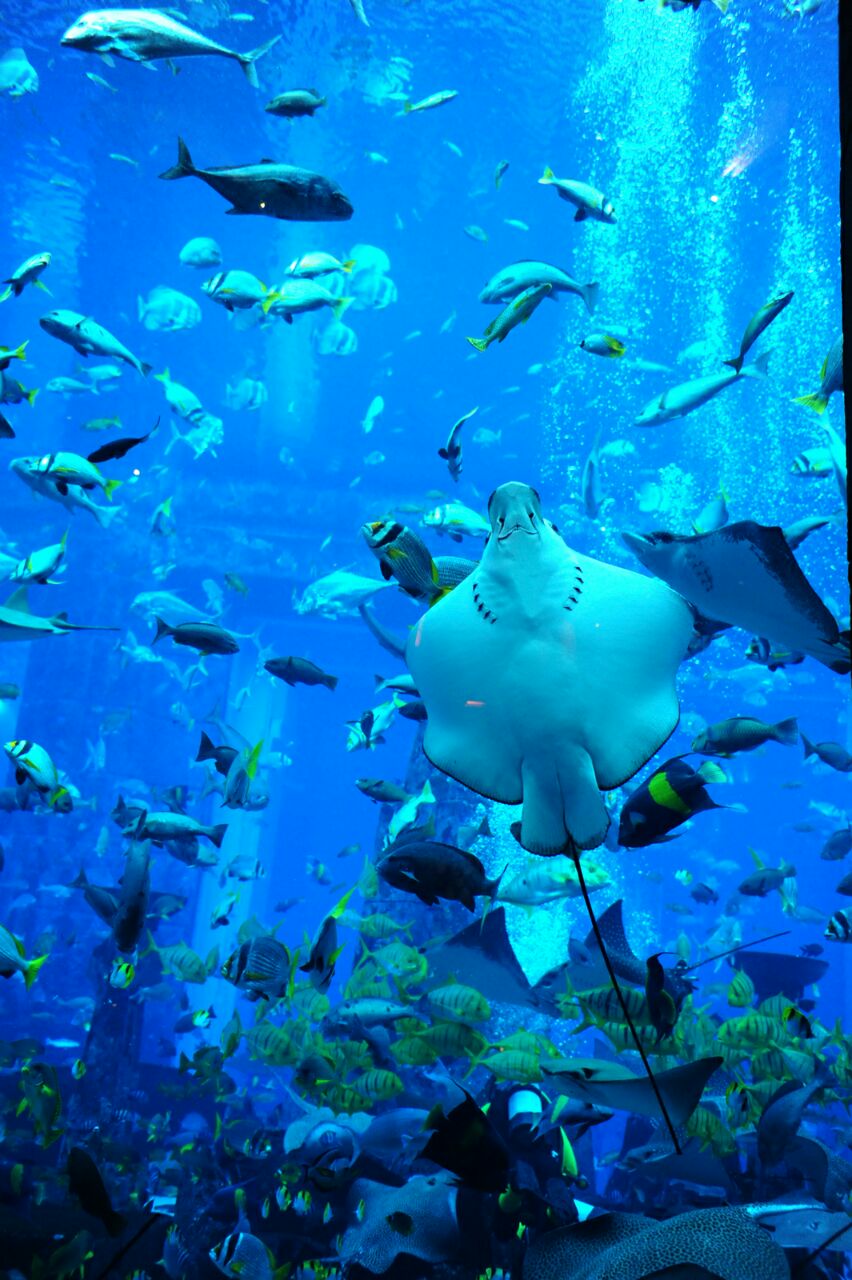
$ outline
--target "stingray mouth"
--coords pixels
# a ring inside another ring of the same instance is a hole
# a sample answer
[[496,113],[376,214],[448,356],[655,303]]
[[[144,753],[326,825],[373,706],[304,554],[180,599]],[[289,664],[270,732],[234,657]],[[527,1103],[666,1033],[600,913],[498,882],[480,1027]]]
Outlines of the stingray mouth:
[[488,503],[488,512],[491,523],[492,533],[496,535],[498,542],[506,541],[515,533],[520,532],[539,537],[543,520],[539,495],[534,489],[527,485],[517,482],[508,482],[493,492]]
[[508,526],[502,516],[498,521],[498,527],[499,531],[497,537],[498,542],[506,541],[516,533],[522,533],[530,536],[539,537],[541,532],[535,527],[535,516],[531,515],[529,523],[517,521]]

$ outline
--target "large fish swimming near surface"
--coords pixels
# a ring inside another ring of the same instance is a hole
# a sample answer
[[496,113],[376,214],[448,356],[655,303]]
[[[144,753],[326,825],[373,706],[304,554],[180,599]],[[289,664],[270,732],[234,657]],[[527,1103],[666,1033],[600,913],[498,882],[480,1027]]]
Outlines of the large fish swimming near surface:
[[80,625],[69,622],[65,613],[60,613],[49,618],[37,616],[31,613],[28,600],[27,587],[20,587],[0,607],[0,642],[28,641],[52,635],[62,635],[72,631],[116,631],[120,628],[88,626]]
[[624,784],[661,747],[677,725],[679,713],[674,677],[693,633],[693,616],[687,602],[670,590],[653,591],[642,577],[572,551],[543,516],[538,494],[527,485],[513,482],[500,487],[489,500],[491,534],[478,568],[423,617],[407,642],[407,662],[429,713],[423,750],[434,765],[480,794],[503,803],[524,805],[519,840],[530,851],[550,856],[573,847],[590,849],[603,842],[610,820],[600,792]]
[[488,304],[507,303],[532,286],[549,283],[551,287],[550,297],[555,301],[558,292],[573,293],[582,298],[590,314],[595,310],[599,286],[596,282],[581,284],[560,268],[544,262],[532,260],[522,260],[504,267],[490,278],[479,295],[479,301]]
[[646,534],[622,533],[622,539],[643,565],[694,605],[704,617],[740,627],[754,636],[765,637],[811,656],[842,675],[850,671],[849,632],[840,633],[837,622],[801,570],[780,527],[763,526],[753,521],[740,521],[710,533],[691,536],[659,532]]
[[238,61],[252,87],[259,87],[255,63],[275,45],[281,37],[275,36],[254,50],[244,54],[229,49],[184,25],[165,12],[142,9],[106,9],[86,12],[66,31],[61,40],[61,45],[99,54],[108,59],[112,55],[131,61],[147,63],[157,60],[191,56],[221,56]]
[[702,406],[727,387],[745,377],[767,378],[770,352],[766,352],[746,366],[690,380],[669,389],[650,400],[633,422],[638,426],[656,426],[684,416]]
[[263,159],[258,164],[200,169],[195,166],[186,143],[178,138],[178,163],[159,175],[163,179],[172,180],[194,175],[232,204],[226,213],[246,215],[251,214],[295,221],[343,221],[352,217],[354,207],[336,183],[322,175],[294,166]]

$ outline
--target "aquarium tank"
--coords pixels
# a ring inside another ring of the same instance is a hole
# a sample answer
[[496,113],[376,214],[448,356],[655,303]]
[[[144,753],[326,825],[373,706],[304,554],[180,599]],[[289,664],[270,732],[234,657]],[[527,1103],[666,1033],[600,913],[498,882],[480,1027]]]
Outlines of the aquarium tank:
[[841,244],[849,12],[835,0],[581,0],[537,5],[381,0],[188,0],[177,7],[82,10],[70,0],[7,1],[0,16],[2,262],[0,266],[0,1233],[0,1280],[832,1280],[852,1276],[852,821]]

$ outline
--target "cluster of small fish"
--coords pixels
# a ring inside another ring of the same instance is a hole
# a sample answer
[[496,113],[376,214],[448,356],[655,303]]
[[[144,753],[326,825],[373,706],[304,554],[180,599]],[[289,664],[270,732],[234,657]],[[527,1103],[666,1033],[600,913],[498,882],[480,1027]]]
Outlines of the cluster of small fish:
[[[115,793],[110,821],[74,878],[38,888],[62,901],[79,895],[99,922],[89,992],[64,1002],[67,1036],[0,1039],[4,1153],[0,1161],[0,1271],[7,1276],[188,1280],[218,1273],[237,1280],[416,1274],[639,1280],[653,1275],[836,1278],[852,1233],[852,1165],[825,1138],[850,1100],[852,1045],[840,1024],[820,1020],[818,985],[830,967],[816,941],[792,954],[751,950],[783,934],[743,941],[739,912],[752,898],[778,903],[784,923],[818,926],[826,942],[852,943],[852,909],[830,913],[800,904],[797,867],[752,851],[753,865],[704,937],[630,945],[619,896],[597,917],[590,895],[615,893],[621,852],[668,844],[700,813],[722,808],[707,788],[727,785],[746,753],[798,746],[826,772],[852,773],[852,756],[838,741],[811,742],[792,715],[773,723],[745,714],[698,725],[682,754],[651,764],[677,725],[676,673],[726,639],[771,675],[812,664],[849,675],[849,635],[792,554],[829,516],[769,526],[730,519],[724,492],[697,514],[692,534],[624,532],[623,542],[648,573],[639,575],[575,552],[545,516],[536,490],[516,482],[497,489],[483,512],[438,493],[416,529],[381,511],[359,531],[379,576],[339,570],[312,580],[293,600],[295,616],[359,617],[380,646],[409,668],[375,684],[375,704],[346,722],[340,750],[377,752],[400,716],[418,733],[407,782],[361,776],[356,790],[381,807],[377,849],[301,943],[276,936],[298,898],[269,904],[262,920],[240,910],[240,888],[267,875],[262,857],[236,851],[227,824],[194,816],[212,794],[231,815],[262,812],[283,756],[211,713],[191,744],[204,786]],[[318,249],[295,258],[278,286],[224,263],[216,241],[196,236],[179,253],[183,266],[216,272],[201,287],[208,300],[261,326],[326,308],[334,319],[316,343],[321,354],[351,354],[358,339],[340,320],[346,309],[383,309],[397,297],[386,254],[366,244],[339,258]],[[336,693],[339,678],[302,655],[281,655],[223,624],[222,588],[207,580],[207,611],[164,589],[138,594],[132,608],[153,628],[146,642],[125,629],[117,646],[124,663],[155,664],[183,695],[247,641],[258,651],[257,679]],[[308,222],[349,220],[353,206],[334,180],[278,162],[199,169],[182,138],[167,180],[195,177],[231,203],[229,212]],[[236,60],[256,87],[256,65],[280,37],[242,55],[204,37],[165,12],[88,12],[63,36],[63,46],[144,63],[202,54]],[[121,509],[109,504],[120,482],[100,470],[150,442],[159,424],[144,435],[117,437],[85,456],[66,450],[14,459],[11,471],[37,494],[108,529]],[[83,762],[55,762],[47,746],[19,737],[3,745],[15,784],[0,791],[0,810],[57,821],[87,805],[80,787],[104,767],[106,736],[123,728],[117,712]],[[546,262],[521,261],[496,272],[479,298],[502,309],[473,347],[482,352],[530,318],[544,300],[574,293],[594,315],[600,289]],[[0,561],[15,591],[0,609],[0,641],[26,641],[101,629],[31,612],[27,591],[62,583],[68,532],[57,543]],[[785,292],[756,311],[724,371],[669,387],[636,416],[640,429],[684,417],[744,377],[766,377],[768,353],[745,365],[748,350],[793,299]],[[46,384],[56,395],[101,394],[127,365],[146,377],[153,369],[89,315],[58,308],[40,318],[41,329],[80,353],[112,362]],[[566,961],[530,982],[509,933],[569,901],[589,911],[591,931],[571,932]],[[104,1047],[137,1044],[146,1007],[179,1005],[158,1066],[104,1097]],[[34,1003],[69,941],[46,929],[32,948],[0,924],[0,973]],[[170,413],[190,426],[170,439],[214,456],[224,424],[166,370],[159,374]],[[198,326],[203,308],[189,295],[158,284],[137,305],[146,331],[173,332]],[[208,922],[226,941],[201,955],[186,941],[180,919],[203,872],[218,874],[221,893]],[[616,223],[615,204],[602,190],[546,169],[540,181],[574,209],[574,222]],[[720,903],[720,877],[743,869],[709,856],[706,880],[685,867],[674,875],[691,900],[668,904],[681,917]],[[838,434],[826,425],[827,447],[804,450],[791,465],[800,476],[833,476],[845,501],[847,464]],[[397,588],[423,610],[407,642],[378,620],[374,599]],[[852,849],[848,814],[825,805],[821,862],[842,861]],[[842,338],[836,340],[806,406],[822,414],[842,384]],[[315,89],[279,92],[264,110],[285,119],[312,116],[326,101]],[[478,406],[458,417],[437,452],[454,484],[464,474],[463,436]],[[582,471],[582,509],[594,519],[604,504],[599,438]],[[33,255],[11,274],[3,301],[43,284],[50,253]],[[36,397],[7,371],[27,343],[0,349],[0,401],[14,405]],[[623,359],[630,336],[608,329],[584,335],[580,348],[603,359]],[[258,411],[269,393],[248,374],[226,387],[230,410]],[[213,1001],[196,990],[221,979],[236,991],[237,1005],[220,1029]],[[149,521],[152,539],[174,536],[172,497],[162,497]],[[116,837],[122,873],[104,885],[89,877]],[[17,59],[0,77],[13,97],[38,88]],[[450,89],[403,106],[403,116],[444,107],[458,95]],[[524,805],[511,830],[494,832],[499,803]],[[470,555],[432,553],[425,537],[445,537]],[[594,1129],[613,1133],[608,1162],[595,1157]],[[188,736],[199,720],[177,701],[172,718]],[[385,408],[375,396],[361,425],[369,435]],[[223,583],[242,603],[249,586],[230,571]],[[314,860],[306,870],[322,886],[333,884],[327,866]],[[731,971],[714,983],[697,971],[727,961]],[[165,643],[193,654],[188,668],[165,656]],[[26,835],[18,832],[9,854],[22,867]],[[698,10],[701,0],[663,0],[662,8]],[[595,1056],[578,1056],[575,1037],[589,1033]],[[537,664],[550,675],[546,700],[533,678]],[[93,432],[121,424],[104,417],[86,424]],[[480,426],[476,444],[500,441]],[[485,813],[470,792],[496,803]],[[852,874],[836,890],[852,897]]]

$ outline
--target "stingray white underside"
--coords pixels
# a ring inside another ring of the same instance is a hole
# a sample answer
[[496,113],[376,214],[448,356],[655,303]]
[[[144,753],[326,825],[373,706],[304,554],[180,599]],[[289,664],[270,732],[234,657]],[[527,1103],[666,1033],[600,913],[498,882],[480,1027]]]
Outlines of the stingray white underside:
[[572,846],[591,849],[603,841],[609,820],[600,792],[622,784],[641,768],[673,732],[680,717],[674,680],[693,630],[692,613],[682,598],[660,581],[578,555],[553,534],[542,540],[517,533],[503,547],[492,538],[479,569],[423,617],[409,640],[406,659],[429,714],[423,747],[432,764],[485,797],[511,804],[523,803],[520,843],[534,853],[554,854]]

